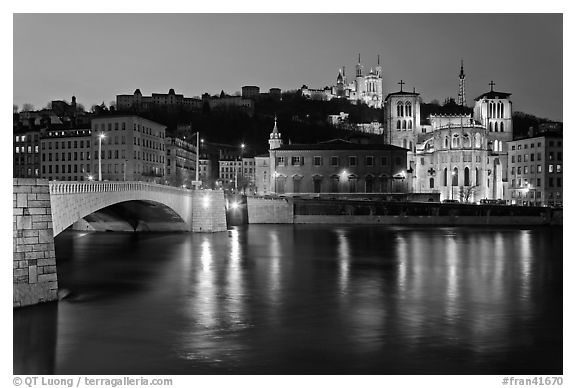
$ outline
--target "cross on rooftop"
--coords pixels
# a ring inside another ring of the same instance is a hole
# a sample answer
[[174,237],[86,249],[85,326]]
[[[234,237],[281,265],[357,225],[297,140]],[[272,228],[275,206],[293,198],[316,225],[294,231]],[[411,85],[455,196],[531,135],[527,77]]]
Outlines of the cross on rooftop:
[[401,93],[403,90],[403,85],[406,83],[402,80],[397,84],[400,84],[401,88]]
[[491,91],[493,91],[493,87],[495,84],[492,80],[489,84],[491,88]]

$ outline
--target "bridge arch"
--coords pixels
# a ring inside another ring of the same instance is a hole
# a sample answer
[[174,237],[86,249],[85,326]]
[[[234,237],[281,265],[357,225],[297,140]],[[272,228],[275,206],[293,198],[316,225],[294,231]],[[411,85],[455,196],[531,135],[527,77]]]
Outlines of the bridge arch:
[[190,231],[202,230],[202,226],[196,227],[199,218],[207,219],[211,221],[216,220],[215,230],[226,230],[224,198],[223,192],[213,191],[196,191],[144,182],[69,182],[51,181],[49,185],[53,227],[53,235],[56,236],[75,222],[97,211],[112,205],[129,201],[150,201],[164,205],[176,213],[187,225]]

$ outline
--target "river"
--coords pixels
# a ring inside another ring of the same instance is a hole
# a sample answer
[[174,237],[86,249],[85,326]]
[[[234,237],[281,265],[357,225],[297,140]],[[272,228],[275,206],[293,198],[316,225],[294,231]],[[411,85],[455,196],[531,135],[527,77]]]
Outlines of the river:
[[562,374],[562,228],[399,227],[318,225],[251,225],[219,233],[90,233],[65,231],[55,239],[61,301],[14,310],[14,374],[444,374]]

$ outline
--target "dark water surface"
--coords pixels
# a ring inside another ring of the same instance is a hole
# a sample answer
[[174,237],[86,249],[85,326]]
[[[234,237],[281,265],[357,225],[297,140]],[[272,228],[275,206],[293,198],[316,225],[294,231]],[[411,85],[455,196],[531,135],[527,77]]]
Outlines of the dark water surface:
[[562,229],[547,228],[521,230],[501,228],[426,228],[363,226],[254,225],[217,234],[153,234],[65,232],[56,239],[58,273],[62,302],[14,310],[14,373],[99,374],[549,374],[562,374]]

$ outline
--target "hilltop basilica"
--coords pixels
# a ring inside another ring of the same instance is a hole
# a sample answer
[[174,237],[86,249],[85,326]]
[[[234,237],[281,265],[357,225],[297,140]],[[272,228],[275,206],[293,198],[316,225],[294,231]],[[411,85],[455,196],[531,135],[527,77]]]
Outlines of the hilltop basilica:
[[382,76],[382,68],[380,65],[380,56],[377,57],[377,63],[366,75],[359,53],[358,58],[358,62],[355,68],[355,78],[349,82],[346,75],[345,67],[340,68],[336,80],[336,85],[322,89],[311,89],[304,85],[300,90],[303,96],[313,99],[322,100],[330,100],[334,98],[344,98],[355,104],[359,102],[364,103],[373,108],[381,108],[383,103]]

